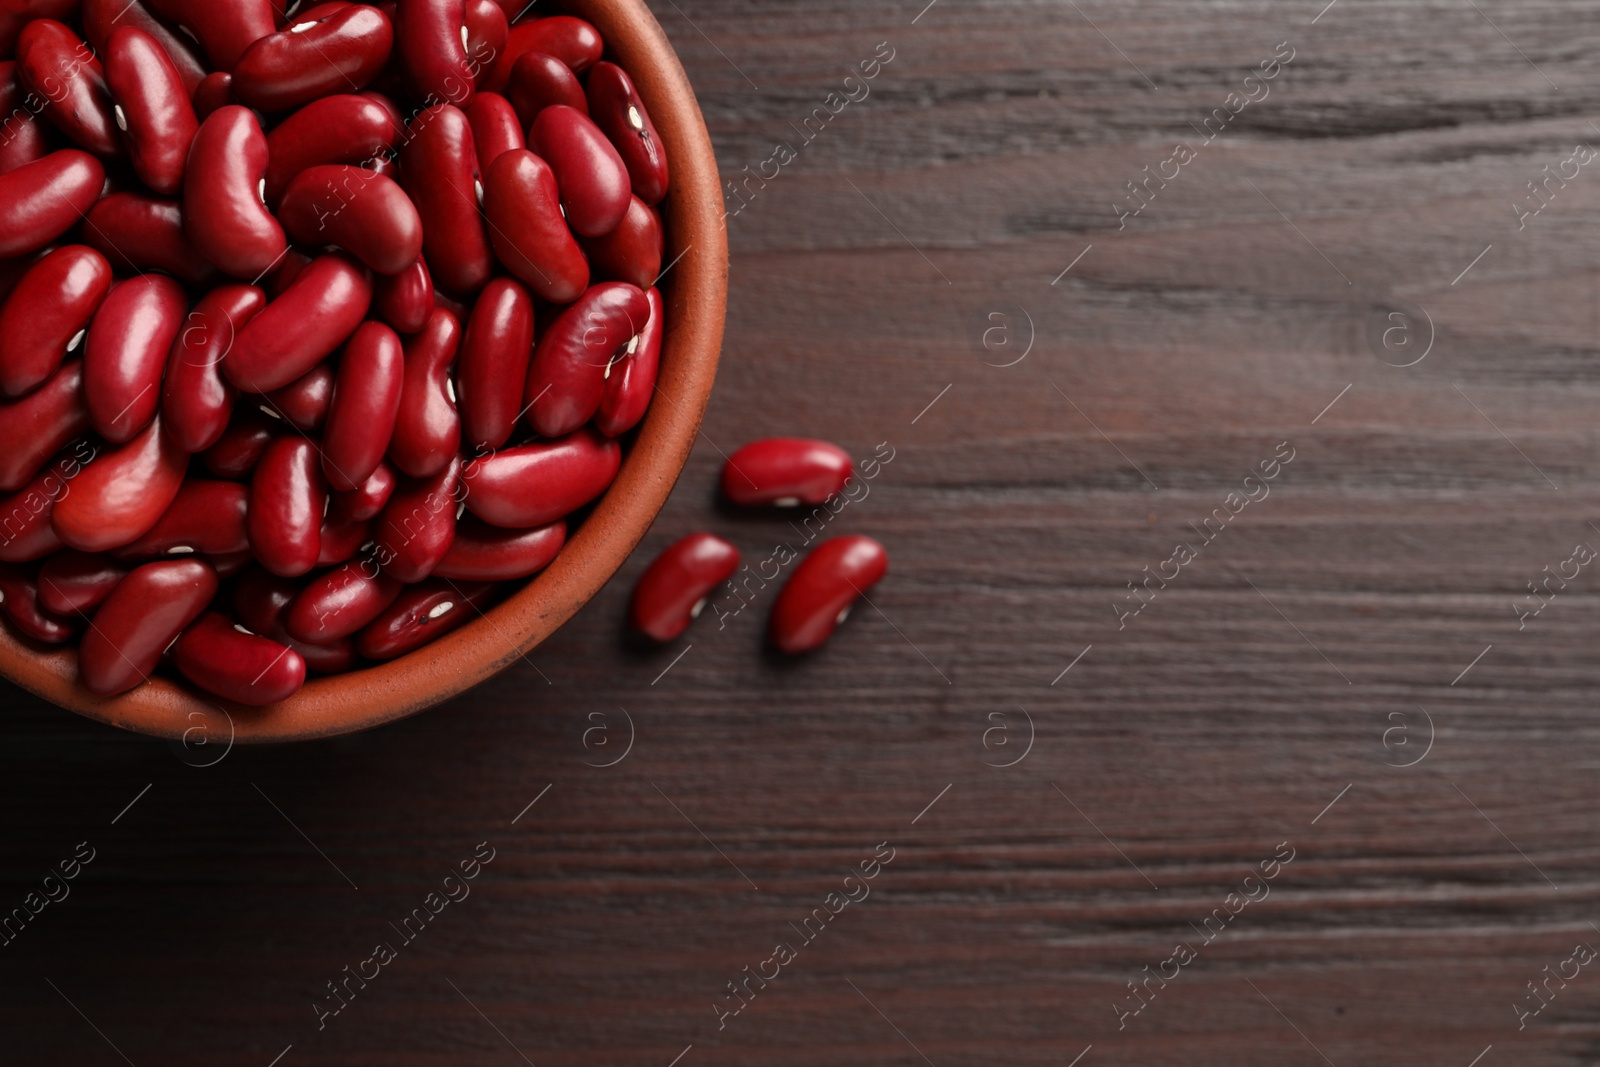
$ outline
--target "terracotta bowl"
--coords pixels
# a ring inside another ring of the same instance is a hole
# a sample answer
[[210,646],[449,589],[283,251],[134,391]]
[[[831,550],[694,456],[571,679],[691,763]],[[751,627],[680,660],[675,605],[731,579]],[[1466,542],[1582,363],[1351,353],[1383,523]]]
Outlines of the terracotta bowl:
[[661,283],[668,313],[657,396],[626,455],[617,479],[549,568],[480,619],[396,661],[333,677],[310,680],[293,698],[268,708],[246,708],[204,697],[161,675],[113,700],[96,697],[77,683],[76,650],[42,650],[0,629],[0,674],[49,701],[93,719],[148,735],[206,743],[287,741],[345,734],[411,715],[454,696],[512,664],[575,614],[614,574],[647,531],[688,459],[712,387],[723,332],[727,279],[727,251],[720,184],[712,147],[690,83],[666,36],[642,0],[567,0],[562,8],[595,24],[607,43],[607,53],[632,75],[664,142],[671,167],[671,190],[662,207],[667,234],[664,263],[673,264]]

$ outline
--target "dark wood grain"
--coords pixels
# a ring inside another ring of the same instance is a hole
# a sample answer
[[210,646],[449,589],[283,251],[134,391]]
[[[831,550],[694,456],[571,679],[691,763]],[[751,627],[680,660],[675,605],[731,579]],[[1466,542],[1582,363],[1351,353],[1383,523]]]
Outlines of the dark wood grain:
[[[1579,0],[1345,0],[1235,3],[978,0],[896,3],[673,0],[656,6],[696,83],[726,175],[757,167],[883,41],[895,59],[730,221],[733,273],[725,364],[698,452],[643,550],[594,603],[527,661],[450,705],[372,734],[280,750],[233,750],[212,767],[5,692],[3,908],[87,840],[97,858],[0,956],[0,1061],[34,1064],[519,1064],[977,1064],[1098,1065],[1573,1065],[1600,1062],[1600,973],[1588,965],[1518,1030],[1529,983],[1600,937],[1599,728],[1600,562],[1590,563],[1520,630],[1516,602],[1581,544],[1600,546],[1595,410],[1600,391],[1600,161],[1585,167],[1520,231],[1512,202],[1600,131],[1600,15]],[[782,519],[735,514],[714,499],[720,452],[772,431],[829,437],[863,457],[886,441],[896,456],[828,529],[878,536],[891,550],[892,574],[828,648],[801,663],[762,650],[767,590],[721,629],[708,613],[677,647],[643,650],[620,627],[628,587],[654,551],[695,527],[728,535],[755,561],[799,534]],[[485,840],[496,858],[321,1031],[313,1004]],[[1121,231],[1114,206],[1142,168],[1167,158],[1283,41],[1296,58]],[[1286,441],[1296,458],[1125,627],[1112,605]],[[1286,841],[1295,859],[1123,1029],[1115,1007]],[[811,945],[793,930],[882,841],[895,858]],[[1378,360],[1370,326],[1419,308],[1433,322],[1433,348],[1408,369]],[[795,960],[720,1030],[714,1003],[781,940],[798,944]]]

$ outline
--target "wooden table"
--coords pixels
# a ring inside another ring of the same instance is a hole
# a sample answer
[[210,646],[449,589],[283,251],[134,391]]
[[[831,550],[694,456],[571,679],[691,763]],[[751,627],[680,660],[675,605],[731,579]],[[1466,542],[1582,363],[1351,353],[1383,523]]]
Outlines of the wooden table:
[[[783,141],[794,156],[728,220],[734,256],[725,366],[694,461],[640,554],[574,622],[513,670],[450,705],[372,734],[287,749],[183,752],[84,722],[9,689],[0,783],[7,909],[86,842],[95,857],[0,954],[0,1061],[33,1064],[709,1065],[1557,1065],[1600,1059],[1597,866],[1600,485],[1595,472],[1600,176],[1585,145],[1598,143],[1594,6],[1573,0],[1319,0],[935,1],[664,0],[656,6],[698,87],[726,175],[756,174]],[[770,432],[814,435],[894,457],[827,529],[882,539],[893,572],[824,651],[798,662],[762,650],[769,587],[721,628],[709,612],[679,645],[643,650],[622,633],[626,591],[655,550],[697,527],[732,537],[755,563],[804,536],[782,519],[734,513],[713,492],[722,452]],[[861,89],[845,77],[881,45],[892,60],[834,115],[827,94]],[[493,858],[470,883],[444,880],[481,845]],[[471,893],[427,912],[431,892]]]

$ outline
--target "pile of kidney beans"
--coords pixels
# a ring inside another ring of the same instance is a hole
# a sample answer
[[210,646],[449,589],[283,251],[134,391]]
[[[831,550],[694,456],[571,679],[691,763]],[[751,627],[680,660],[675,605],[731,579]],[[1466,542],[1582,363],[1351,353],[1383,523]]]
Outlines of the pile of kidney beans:
[[283,8],[280,0],[2,0],[0,33],[0,492],[0,592],[10,625],[35,643],[79,642],[80,680],[97,695],[126,692],[166,661],[197,687],[226,699],[259,706],[289,697],[310,672],[335,673],[405,653],[473,618],[506,586],[547,566],[564,544],[567,516],[599,497],[620,469],[619,437],[639,423],[653,394],[663,328],[660,203],[669,183],[661,142],[627,72],[608,62],[596,28],[568,15],[517,19],[527,0],[396,0]]

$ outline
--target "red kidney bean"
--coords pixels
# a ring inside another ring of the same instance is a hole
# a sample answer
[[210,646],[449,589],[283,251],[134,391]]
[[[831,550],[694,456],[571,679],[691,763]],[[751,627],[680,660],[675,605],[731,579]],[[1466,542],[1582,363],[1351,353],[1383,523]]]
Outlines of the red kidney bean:
[[505,97],[494,93],[478,93],[463,110],[468,119],[474,143],[479,173],[486,175],[492,163],[501,153],[525,147],[522,129],[524,124]]
[[547,438],[567,435],[590,420],[600,406],[614,359],[637,350],[637,336],[646,326],[651,311],[645,292],[627,283],[603,283],[589,288],[578,301],[564,310],[539,339],[529,370],[524,397],[532,427]]
[[255,407],[246,407],[237,411],[217,442],[203,452],[202,459],[207,469],[216,476],[224,478],[244,478],[252,473],[269,443],[278,435],[281,422],[270,418]]
[[824,541],[801,562],[784,586],[774,604],[769,629],[773,644],[786,653],[797,654],[813,650],[825,643],[845,617],[856,600],[885,576],[888,566],[887,554],[882,545],[866,536],[843,536]]
[[474,292],[489,279],[493,263],[479,207],[479,186],[471,128],[465,114],[456,107],[445,105],[425,109],[412,120],[409,140],[400,151],[402,182],[421,216],[424,232],[424,249],[430,273],[437,284],[456,292]]
[[252,474],[246,522],[249,544],[258,561],[270,571],[284,577],[296,577],[314,568],[320,551],[320,529],[328,499],[315,446],[302,436],[279,437],[270,442]]
[[90,320],[111,286],[111,269],[102,255],[84,245],[66,245],[46,254],[24,274],[0,308],[0,392],[13,398],[33,389],[53,375],[68,353],[79,346]]
[[236,482],[190,479],[185,481],[171,504],[154,526],[134,542],[114,550],[113,555],[121,559],[147,559],[162,556],[178,556],[199,553],[206,556],[229,556],[249,549],[246,525],[248,494],[246,487]]
[[9,59],[16,49],[19,34],[28,23],[36,19],[70,20],[78,12],[78,0],[6,0],[0,7],[0,58]]
[[519,56],[511,68],[505,94],[524,127],[530,127],[544,108],[557,105],[566,105],[588,114],[589,106],[582,84],[568,66],[558,58],[539,51],[530,51]]
[[186,452],[202,452],[217,444],[227,429],[235,398],[233,387],[222,377],[221,364],[235,338],[237,331],[266,305],[265,293],[255,286],[225,285],[207,292],[185,318],[169,352],[160,406],[169,436]]
[[[344,348],[323,436],[321,466],[330,487],[337,492],[349,492],[363,485],[374,474],[389,446],[401,400],[404,364],[401,342],[393,330],[378,322],[365,322],[356,331]],[[376,514],[376,508],[362,518]]]
[[650,316],[634,351],[612,367],[601,404],[595,416],[595,426],[605,435],[615,437],[633,428],[643,417],[654,395],[659,366],[665,315],[664,301],[658,289],[652,287],[647,294],[650,306]]
[[492,525],[518,530],[547,524],[594,500],[612,483],[621,464],[620,449],[616,442],[586,429],[561,439],[509,448],[470,461],[463,474],[467,485],[466,504],[469,510]]
[[192,34],[206,53],[212,67],[221,71],[231,71],[247,48],[257,40],[277,31],[275,16],[270,0],[233,0],[223,5],[210,0],[147,0],[155,13],[174,22]]
[[770,505],[784,507],[821,504],[843,490],[853,472],[852,460],[844,450],[830,443],[811,439],[773,437],[746,444],[727,459],[721,474],[721,489],[732,503],[748,506]]
[[663,250],[663,237],[660,221],[653,210],[635,195],[622,221],[611,233],[598,238],[585,239],[581,245],[596,278],[628,282],[643,289],[649,289],[659,277]]
[[664,550],[641,575],[632,594],[629,617],[633,627],[660,642],[668,642],[682,634],[703,609],[712,590],[730,577],[739,566],[740,554],[732,544],[708,532],[697,532],[684,537]]
[[396,488],[398,478],[387,464],[380,462],[369,477],[354,489],[333,494],[330,514],[346,520],[364,521],[372,519],[382,511]]
[[330,164],[360,164],[388,154],[397,142],[401,132],[389,110],[373,97],[345,93],[323,97],[308,104],[287,117],[267,134],[268,153],[265,198],[269,205],[277,205],[291,178],[307,167]]
[[555,303],[570,303],[584,293],[589,281],[589,265],[563,217],[556,178],[549,165],[531,151],[520,149],[503,153],[490,168],[484,182],[484,209],[494,250],[505,267],[543,298]]
[[135,171],[143,182],[158,194],[173,195],[181,190],[188,151],[199,125],[191,100],[176,66],[155,37],[140,29],[128,25],[111,33],[105,63],[105,80],[114,105],[113,114]]
[[433,572],[436,577],[455,580],[494,581],[522,579],[542,570],[554,560],[565,542],[567,525],[561,520],[527,530],[507,530],[492,526],[471,515],[465,515],[458,523],[455,539],[448,552]]
[[85,398],[95,430],[111,444],[127,442],[154,417],[162,400],[162,374],[169,352],[184,323],[187,296],[179,283],[163,275],[151,274],[123,281],[108,293],[93,316],[84,345],[83,376]]
[[360,324],[371,302],[371,284],[363,270],[339,255],[321,255],[299,273],[282,296],[272,301],[240,330],[222,366],[233,385],[246,392],[270,392],[299,378],[343,343]]
[[320,544],[317,567],[325,567],[341,564],[355,557],[362,547],[369,542],[370,523],[333,515],[330,505],[330,513],[323,521],[320,533]]
[[466,26],[466,0],[406,0],[397,7],[395,30],[395,51],[417,94],[429,104],[447,103],[459,105],[469,101],[474,91],[476,66],[469,63],[467,51],[469,36]]
[[67,362],[41,386],[20,399],[9,403],[0,403],[0,491],[15,491],[33,478],[51,455],[90,428],[89,414],[83,398],[81,361]]
[[297,17],[285,30],[263,36],[247,47],[232,70],[234,92],[243,103],[266,112],[283,111],[299,107],[332,93],[365,86],[379,74],[390,54],[395,34],[387,16],[377,8],[364,4],[349,4],[330,11],[332,4]]
[[376,661],[392,659],[421,647],[478,617],[482,612],[481,605],[492,596],[494,584],[483,582],[456,583],[448,580],[431,580],[405,589],[396,600],[355,637],[355,646],[362,656]]
[[299,690],[305,679],[307,664],[298,653],[286,645],[252,633],[241,632],[228,618],[218,612],[209,612],[184,630],[173,647],[173,663],[191,683],[223,699],[251,706],[265,706],[284,700]]
[[374,557],[384,572],[405,583],[417,582],[428,576],[447,553],[455,535],[462,466],[459,456],[452,456],[445,468],[430,478],[409,480],[397,487],[375,522]]
[[218,579],[210,565],[196,559],[149,562],[128,573],[99,607],[79,649],[80,681],[96,695],[109,696],[124,692],[145,681],[174,639],[202,612],[217,592]]
[[317,165],[302,170],[287,186],[279,206],[279,218],[292,240],[310,246],[335,245],[346,250],[379,274],[396,275],[417,261],[423,247],[422,221],[407,194],[391,179],[354,165]]
[[628,170],[634,194],[649,205],[656,205],[666,194],[669,177],[667,159],[657,131],[631,78],[623,69],[609,62],[600,62],[589,73],[586,85],[590,116],[616,147]]
[[269,299],[275,299],[282,296],[302,270],[312,262],[313,256],[291,246],[287,252],[264,278],[261,283]]
[[313,645],[295,641],[282,626],[282,617],[298,592],[298,585],[291,580],[278,577],[259,567],[250,567],[243,572],[235,588],[234,609],[239,620],[253,632],[268,637],[292,648],[304,659],[309,670],[321,674],[341,673],[353,667],[356,658],[352,641],[345,639],[322,645]]
[[80,221],[101,193],[106,177],[101,163],[88,153],[75,149],[60,149],[40,159],[0,175],[0,258],[17,256],[44,248]]
[[498,60],[485,88],[498,92],[504,89],[513,66],[520,56],[531,51],[542,52],[556,57],[578,74],[582,74],[600,60],[604,50],[604,43],[598,31],[591,24],[572,16],[552,16],[518,24],[510,29],[504,54]]
[[461,427],[467,442],[478,451],[500,448],[511,437],[521,410],[522,390],[531,356],[534,331],[534,310],[532,300],[525,289],[513,279],[497,278],[486,285],[475,302],[462,341],[457,370]]
[[71,492],[58,501],[51,522],[62,542],[84,551],[105,551],[131,543],[152,528],[171,504],[182,483],[188,456],[164,433],[159,416],[129,442],[95,457],[72,480]]
[[287,247],[284,231],[262,202],[260,192],[267,161],[267,142],[253,113],[240,105],[229,105],[212,112],[200,125],[189,151],[184,184],[183,213],[186,236],[201,255],[227,274],[253,280],[274,265]]
[[40,604],[47,610],[58,615],[87,614],[99,606],[128,572],[128,566],[105,555],[84,553],[71,549],[62,549],[45,560],[38,574],[38,593]]
[[198,121],[203,122],[219,109],[228,106],[240,106],[241,102],[233,91],[231,74],[224,72],[213,72],[205,77],[192,93],[192,102]]
[[43,558],[63,546],[52,525],[54,506],[70,492],[72,478],[82,470],[81,457],[92,454],[92,448],[81,442],[77,450],[61,455],[37,474],[25,487],[0,503],[0,562],[27,562]]
[[443,469],[459,449],[461,428],[449,372],[460,344],[461,330],[458,319],[446,310],[436,309],[424,329],[404,342],[404,362],[401,398],[387,457],[402,472],[416,478],[426,478]]
[[100,156],[112,156],[121,152],[103,68],[86,43],[61,21],[38,18],[24,27],[17,41],[17,74],[23,86],[42,102],[42,114],[71,140]]
[[84,35],[93,50],[100,55],[108,55],[110,37],[118,28],[129,27],[139,29],[154,38],[178,72],[186,98],[191,98],[208,71],[191,41],[154,16],[140,0],[83,0],[81,14]]
[[330,408],[334,387],[334,370],[326,363],[321,363],[295,381],[263,397],[263,408],[270,413],[274,413],[303,433],[312,434],[321,429]]
[[369,561],[353,561],[344,564],[313,580],[291,603],[284,618],[284,625],[290,635],[301,641],[322,644],[353,635],[371,622],[399,596],[403,587],[402,583],[387,575],[375,572]]
[[506,14],[494,0],[467,0],[464,10],[466,68],[473,78],[475,86],[481,87],[488,79],[498,56],[504,52],[509,34],[509,24]]
[[181,208],[178,201],[153,197],[133,192],[118,192],[103,197],[89,208],[82,232],[84,242],[98,251],[119,270],[126,266],[133,274],[153,269],[168,273],[193,286],[207,286],[215,280],[217,271],[189,242],[184,234]]
[[39,598],[36,579],[22,572],[7,568],[0,572],[0,608],[15,628],[25,637],[44,644],[61,644],[75,636],[75,628],[69,619],[59,617],[44,608]]
[[547,162],[555,173],[567,219],[574,232],[585,237],[601,236],[616,228],[626,213],[631,195],[630,177],[622,158],[596,124],[576,108],[558,105],[541,110],[528,135],[528,146]]
[[379,275],[374,280],[373,310],[378,318],[400,333],[410,334],[420,331],[426,323],[435,305],[433,286],[425,260],[421,257],[399,274],[389,276]]
[[[15,62],[0,62],[0,115],[5,116],[0,121],[0,174],[6,173],[28,163],[44,158],[53,148],[55,139],[44,123],[37,120],[26,89],[22,86],[17,76]],[[522,136],[518,130],[518,148]]]

